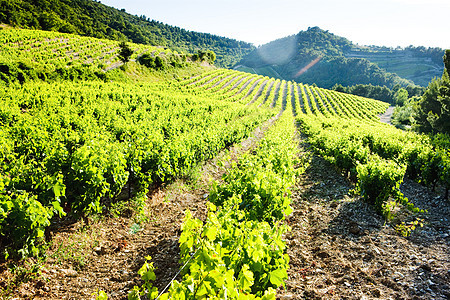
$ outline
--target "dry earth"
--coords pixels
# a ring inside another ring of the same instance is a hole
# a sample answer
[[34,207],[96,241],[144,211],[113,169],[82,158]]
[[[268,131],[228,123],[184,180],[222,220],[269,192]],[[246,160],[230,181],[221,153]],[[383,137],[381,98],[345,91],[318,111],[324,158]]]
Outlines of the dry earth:
[[386,112],[380,115],[379,114],[380,120],[380,121],[384,123],[391,124],[390,120],[391,120],[392,115],[394,111],[394,107],[393,106],[389,106],[386,111]]

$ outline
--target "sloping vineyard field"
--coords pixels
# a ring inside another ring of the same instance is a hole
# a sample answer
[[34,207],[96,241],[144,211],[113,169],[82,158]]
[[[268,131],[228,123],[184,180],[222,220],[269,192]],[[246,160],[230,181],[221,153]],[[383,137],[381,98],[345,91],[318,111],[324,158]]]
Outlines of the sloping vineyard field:
[[[131,289],[129,299],[137,299],[146,293],[149,298],[176,299],[211,297],[219,299],[275,299],[277,288],[284,285],[289,265],[284,236],[288,229],[284,218],[292,212],[290,191],[307,165],[307,158],[298,155],[298,135],[304,135],[312,149],[334,165],[357,186],[354,190],[388,219],[393,219],[395,207],[403,206],[413,213],[423,213],[420,207],[415,207],[399,190],[405,176],[425,185],[443,190],[447,198],[450,184],[450,142],[447,136],[427,136],[401,131],[379,122],[378,116],[387,109],[387,103],[307,85],[232,70],[212,69],[190,78],[154,83],[139,83],[88,81],[47,83],[37,80],[21,84],[2,84],[0,92],[0,233],[3,256],[28,257],[42,253],[49,230],[57,226],[64,218],[97,214],[119,199],[133,199],[142,205],[146,202],[149,186],[168,183],[187,175],[199,164],[214,157],[221,151],[249,137],[256,128],[269,120],[275,120],[255,147],[233,162],[220,182],[213,183],[207,200],[208,214],[205,220],[197,219],[187,210],[179,238],[181,262],[184,266],[180,280],[174,280],[167,290],[159,291],[151,285],[156,276],[150,258],[139,271],[144,284]],[[115,42],[64,34],[11,29],[0,31],[0,40],[5,46],[0,49],[3,63],[25,59],[47,68],[99,64],[105,69],[118,61]],[[132,44],[136,56],[149,51],[157,55],[162,49]],[[404,235],[411,234],[404,222],[396,228]]]
[[[329,91],[305,85],[282,81],[271,86],[271,90],[264,90],[263,85],[268,87],[269,78],[255,79],[255,75],[249,75],[242,80],[242,75],[230,76],[231,71],[219,71],[202,80],[189,83],[189,88],[200,94],[212,89],[220,100],[225,95],[234,101],[276,107],[285,112],[278,122],[292,128],[294,115],[316,152],[339,168],[347,176],[356,183],[356,190],[368,202],[389,219],[393,218],[395,207],[400,205],[415,213],[425,212],[412,204],[399,190],[406,173],[409,177],[425,184],[441,184],[448,190],[448,144],[444,137],[434,139],[413,133],[406,133],[379,122],[378,116],[388,107],[386,103]],[[259,177],[257,163],[249,170],[245,167],[247,156],[243,156],[241,163],[230,170],[224,178],[225,183],[212,189],[209,200],[219,206],[219,219],[215,213],[216,207],[212,204],[205,226],[195,220],[187,213],[180,241],[182,262],[189,262],[189,269],[183,278],[183,284],[175,282],[163,297],[174,299],[181,293],[187,298],[205,295],[215,295],[223,299],[227,294],[237,298],[254,299],[253,294],[264,299],[274,297],[273,290],[286,280],[286,262],[279,259],[277,265],[265,270],[257,260],[274,261],[273,252],[267,253],[271,259],[251,255],[266,242],[259,241],[260,246],[254,245],[246,250],[247,243],[241,246],[231,242],[232,253],[243,251],[237,264],[227,250],[222,249],[223,243],[228,244],[228,231],[241,232],[248,224],[241,224],[239,231],[230,225],[230,217],[239,211],[237,218],[244,220],[259,220],[257,227],[266,228],[266,222],[273,225],[274,220],[282,220],[290,211],[288,198],[284,201],[277,219],[273,219],[273,214],[267,214],[278,210],[276,197],[269,202],[264,202],[267,191],[258,191],[247,199],[248,191],[256,178],[267,178],[272,163],[266,164],[264,174]],[[292,169],[292,163],[281,150],[263,148],[269,159],[276,152],[277,160],[291,166],[283,170]],[[277,131],[278,126],[274,126],[273,131],[277,137],[286,140],[282,133]],[[288,188],[293,185],[288,181],[276,189]],[[217,90],[217,86],[231,86],[227,89]],[[401,233],[407,235],[409,231],[398,228]],[[230,286],[224,287],[222,282],[230,282]],[[287,140],[293,144],[293,134]],[[280,240],[279,244],[284,250],[285,244]],[[187,288],[193,282],[196,289]],[[431,157],[440,162],[438,167]],[[249,103],[248,95],[254,96]],[[262,267],[265,271],[259,276]],[[264,187],[263,181],[258,184]],[[280,248],[275,247],[277,253]]]
[[[1,62],[16,61],[29,61],[44,68],[53,70],[59,67],[75,66],[80,65],[93,65],[98,66],[102,69],[107,69],[120,61],[118,55],[119,48],[117,41],[99,39],[64,33],[22,29],[9,29],[0,31],[0,42],[2,45],[0,52]],[[150,53],[155,56],[162,53],[178,53],[166,48],[160,47],[154,47],[140,44],[128,43],[133,52],[131,59],[135,59],[144,53]]]
[[115,199],[128,183],[133,185],[133,194],[138,195],[143,193],[151,182],[163,182],[185,175],[196,163],[212,157],[220,150],[239,141],[246,136],[259,124],[274,113],[269,110],[264,110],[235,103],[214,100],[180,91],[181,87],[177,84],[166,83],[140,86],[116,83],[70,83],[58,84],[34,83],[15,88],[6,88],[1,95],[1,134],[2,232],[5,238],[17,245],[29,245],[23,251],[35,251],[32,241],[42,237],[54,214],[62,215],[66,213],[99,212],[103,201]]

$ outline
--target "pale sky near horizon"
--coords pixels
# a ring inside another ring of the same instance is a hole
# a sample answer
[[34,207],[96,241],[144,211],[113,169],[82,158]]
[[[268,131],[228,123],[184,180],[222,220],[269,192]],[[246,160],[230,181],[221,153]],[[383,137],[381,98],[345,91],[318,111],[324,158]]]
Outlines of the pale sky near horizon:
[[100,0],[103,4],[124,10],[134,15],[144,15],[148,18],[189,30],[214,34],[252,43],[256,46],[290,35],[295,34],[310,27],[318,26],[335,34],[346,38],[356,44],[365,45],[374,45],[395,47],[400,46],[404,47],[410,45],[450,49],[450,29],[448,16],[450,11],[450,0],[296,0],[212,0],[208,1],[202,0],[160,0],[156,1],[136,0]]

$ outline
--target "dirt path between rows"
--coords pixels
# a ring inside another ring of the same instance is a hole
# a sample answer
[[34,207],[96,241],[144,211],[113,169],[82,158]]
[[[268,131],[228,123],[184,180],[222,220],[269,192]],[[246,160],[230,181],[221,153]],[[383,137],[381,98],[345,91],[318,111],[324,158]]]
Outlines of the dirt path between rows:
[[286,289],[280,288],[279,299],[449,299],[450,295],[450,219],[450,204],[420,185],[408,180],[402,185],[402,191],[416,206],[427,209],[429,213],[424,216],[426,226],[417,230],[408,238],[400,236],[390,225],[386,225],[383,218],[357,196],[350,196],[349,191],[354,187],[328,163],[319,157],[314,155],[310,165],[293,191],[293,214],[287,218],[287,222],[293,229],[286,236],[290,261],[289,278],[286,283]]
[[391,120],[392,115],[394,111],[394,107],[393,106],[389,106],[384,114],[379,115],[380,119],[380,121],[384,123],[391,124],[390,120]]

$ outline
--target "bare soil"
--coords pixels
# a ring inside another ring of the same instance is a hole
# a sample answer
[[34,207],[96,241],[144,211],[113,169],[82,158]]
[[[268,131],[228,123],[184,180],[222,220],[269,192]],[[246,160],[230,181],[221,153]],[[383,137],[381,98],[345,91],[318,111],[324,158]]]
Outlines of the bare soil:
[[393,106],[389,106],[386,111],[386,112],[380,115],[379,114],[380,120],[380,121],[384,123],[391,124],[390,120],[391,120],[392,115],[394,111],[394,107]]

